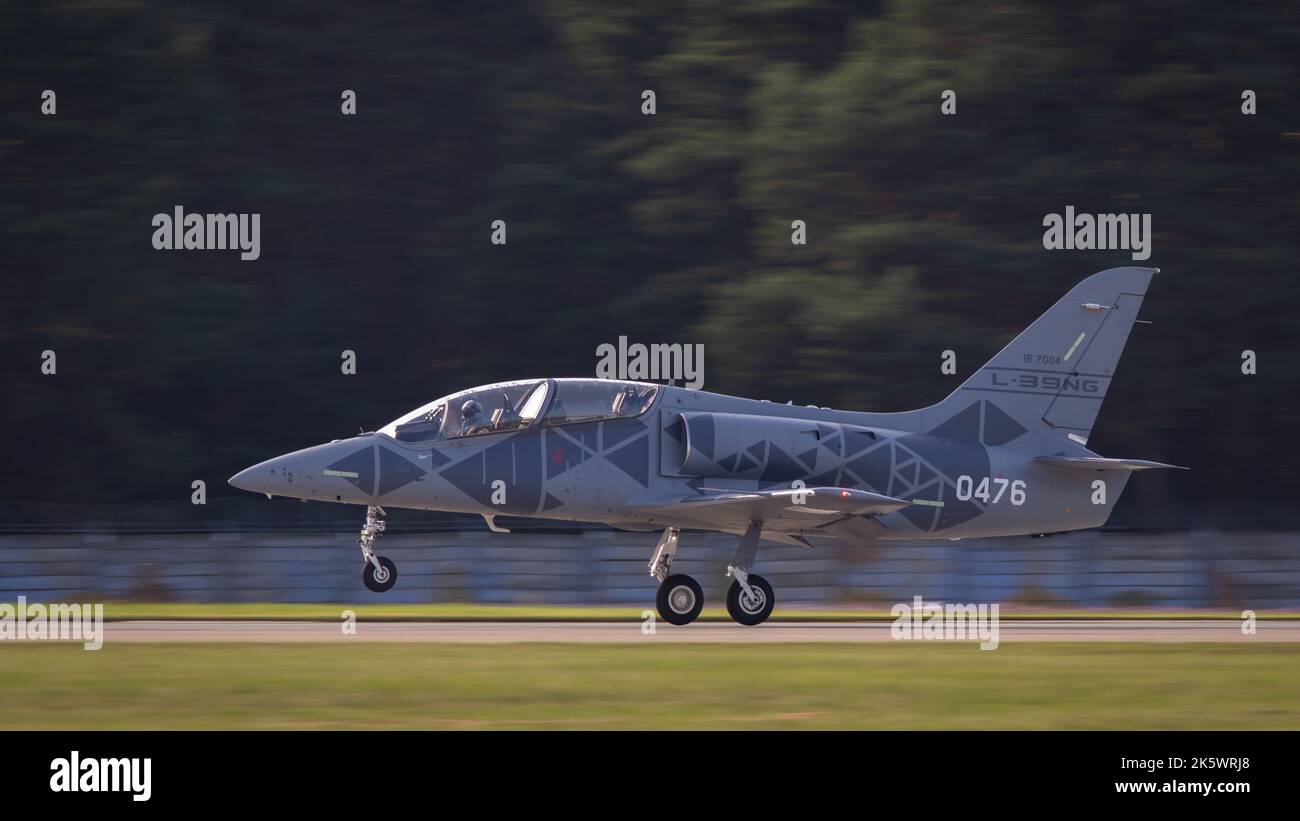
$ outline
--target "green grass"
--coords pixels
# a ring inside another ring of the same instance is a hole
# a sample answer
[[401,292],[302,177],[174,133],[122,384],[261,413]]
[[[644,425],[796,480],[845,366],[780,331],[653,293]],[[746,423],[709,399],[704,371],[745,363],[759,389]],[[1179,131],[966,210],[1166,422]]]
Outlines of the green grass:
[[[549,605],[419,604],[336,603],[316,604],[255,603],[241,604],[211,603],[143,603],[109,602],[104,605],[105,620],[315,620],[338,621],[343,609],[352,609],[362,621],[641,621],[643,610],[653,609],[653,589],[648,589],[646,603],[638,605],[571,606]],[[1004,620],[1029,619],[1227,619],[1240,620],[1241,611],[1109,610],[1077,610],[1017,608],[1002,608],[1000,618]],[[793,622],[840,621],[893,621],[888,607],[830,607],[798,608],[778,605],[772,620]],[[701,619],[705,621],[731,621],[722,607],[704,609]],[[1300,614],[1260,612],[1257,617],[1262,620],[1300,620]]]
[[1300,728],[1300,645],[1014,644],[985,652],[966,644],[673,645],[650,642],[631,645],[523,644],[514,645],[382,644],[110,644],[95,653],[63,643],[0,644],[0,728],[610,728],[954,728]]

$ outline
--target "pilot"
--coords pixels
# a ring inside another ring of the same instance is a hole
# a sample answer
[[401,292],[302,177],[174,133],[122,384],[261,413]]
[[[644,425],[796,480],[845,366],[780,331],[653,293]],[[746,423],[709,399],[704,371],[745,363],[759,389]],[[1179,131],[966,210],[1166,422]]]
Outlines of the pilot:
[[461,435],[466,435],[487,432],[490,428],[490,423],[485,414],[482,405],[477,401],[472,399],[466,401],[461,407],[462,422],[460,431]]
[[642,409],[642,399],[635,386],[629,385],[616,397],[612,410],[615,415],[627,417],[636,416]]

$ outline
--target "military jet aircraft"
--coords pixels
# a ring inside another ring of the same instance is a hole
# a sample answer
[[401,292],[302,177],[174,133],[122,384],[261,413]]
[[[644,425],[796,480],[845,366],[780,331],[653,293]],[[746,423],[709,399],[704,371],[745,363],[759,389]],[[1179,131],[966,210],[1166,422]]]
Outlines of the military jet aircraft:
[[889,413],[851,412],[746,399],[651,383],[588,378],[528,379],[479,387],[437,399],[372,432],[286,454],[250,467],[229,479],[234,487],[266,494],[367,506],[360,538],[364,585],[374,592],[388,591],[398,579],[395,564],[373,550],[387,507],[480,514],[495,532],[499,515],[596,522],[634,531],[662,532],[647,565],[658,586],[657,610],[670,624],[688,624],[702,612],[702,588],[692,577],[671,571],[681,530],[715,530],[741,537],[728,567],[727,612],[740,624],[757,625],[769,617],[775,602],[773,588],[754,568],[760,539],[810,547],[824,537],[853,545],[899,540],[1048,534],[1105,524],[1133,471],[1174,466],[1145,460],[1104,458],[1086,448],[1090,433],[1155,269],[1123,266],[1085,278],[942,402],[918,410]]

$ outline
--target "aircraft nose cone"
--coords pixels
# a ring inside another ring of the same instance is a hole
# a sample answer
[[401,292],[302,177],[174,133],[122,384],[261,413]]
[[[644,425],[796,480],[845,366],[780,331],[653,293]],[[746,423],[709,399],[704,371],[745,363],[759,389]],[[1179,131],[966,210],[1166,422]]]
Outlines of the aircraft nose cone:
[[229,478],[228,483],[235,488],[252,492],[264,492],[267,484],[264,477],[265,473],[261,465],[255,465],[239,472]]
[[238,489],[259,494],[311,500],[315,499],[355,503],[368,503],[373,492],[375,466],[374,439],[339,440],[284,454],[254,465],[230,477],[229,484]]

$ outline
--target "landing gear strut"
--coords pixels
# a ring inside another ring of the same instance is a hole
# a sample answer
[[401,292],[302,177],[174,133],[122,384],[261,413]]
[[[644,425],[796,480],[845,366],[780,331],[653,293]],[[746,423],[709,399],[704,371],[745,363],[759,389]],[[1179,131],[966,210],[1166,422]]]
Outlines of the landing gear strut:
[[758,625],[767,619],[773,611],[775,600],[773,589],[766,579],[748,571],[753,564],[762,527],[762,522],[751,522],[741,540],[728,568],[728,574],[734,578],[727,595],[727,609],[730,616],[738,623],[748,626]]
[[770,616],[775,604],[773,589],[766,579],[756,574],[745,574],[744,571],[734,570],[732,575],[736,577],[728,590],[727,599],[727,609],[730,616],[741,625],[752,626],[760,624]]
[[358,544],[362,552],[365,563],[363,567],[363,582],[369,590],[379,593],[385,592],[394,586],[397,576],[396,564],[388,558],[376,555],[374,551],[374,543],[386,528],[386,523],[381,517],[386,515],[382,508],[374,504],[367,507],[367,516],[358,539]]
[[[773,588],[765,578],[751,572],[763,523],[755,521],[749,524],[727,569],[727,574],[733,578],[726,598],[727,610],[734,621],[747,626],[759,625],[771,615],[775,602]],[[661,582],[656,597],[657,611],[663,619],[674,625],[685,625],[695,620],[702,611],[703,600],[701,586],[689,575],[671,573],[671,566],[677,550],[679,530],[670,526],[664,531],[649,561],[649,573]]]
[[649,565],[650,574],[660,581],[656,597],[657,610],[663,619],[674,625],[685,625],[695,620],[702,610],[703,598],[701,586],[690,576],[685,574],[672,574],[670,568],[677,549],[679,530],[671,527],[665,530],[652,555]]

